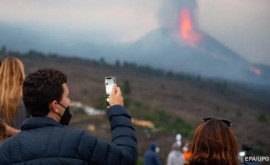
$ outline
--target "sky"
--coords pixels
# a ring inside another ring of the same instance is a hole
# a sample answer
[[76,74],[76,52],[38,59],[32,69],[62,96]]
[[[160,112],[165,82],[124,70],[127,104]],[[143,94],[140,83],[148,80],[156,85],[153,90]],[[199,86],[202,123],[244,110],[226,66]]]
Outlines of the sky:
[[[39,27],[40,32],[46,32],[63,38],[71,33],[81,36],[81,40],[94,40],[97,42],[105,42],[127,43],[136,41],[151,31],[163,27],[160,18],[160,13],[170,12],[170,8],[163,8],[169,3],[176,0],[104,0],[32,0],[0,0],[0,23],[18,26],[22,25],[32,27],[32,26]],[[266,64],[270,64],[270,0],[198,0],[194,9],[195,17],[199,29],[210,35],[241,55],[250,62]]]

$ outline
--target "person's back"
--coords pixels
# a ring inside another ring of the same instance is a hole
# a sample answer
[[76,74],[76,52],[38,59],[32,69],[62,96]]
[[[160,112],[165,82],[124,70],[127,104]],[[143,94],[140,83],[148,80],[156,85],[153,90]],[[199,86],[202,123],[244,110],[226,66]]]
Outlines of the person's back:
[[[132,138],[120,139],[122,138],[117,136],[130,136],[134,138],[134,133],[127,133],[123,134],[117,131],[120,127],[113,128],[112,133],[116,141],[115,144],[111,144],[95,137],[90,134],[80,130],[64,128],[62,125],[49,118],[41,118],[35,117],[24,123],[22,127],[22,131],[7,139],[0,148],[0,154],[1,156],[0,165],[8,164],[21,164],[32,165],[43,164],[54,165],[63,164],[67,165],[96,164],[111,164],[115,165],[128,164],[134,164],[136,161],[136,146]],[[112,125],[119,125],[121,121],[118,119],[112,119]],[[118,107],[111,107],[110,112],[117,110]],[[117,145],[125,145],[126,148],[117,147]],[[132,125],[129,123],[121,123],[127,126]],[[112,118],[113,114],[110,114],[109,117]],[[2,156],[7,158],[2,160]]]
[[161,165],[160,159],[159,158],[156,152],[156,150],[157,144],[153,142],[154,143],[150,143],[149,150],[145,152],[144,157],[144,165]]
[[71,118],[69,107],[68,88],[66,84],[66,75],[59,71],[52,69],[42,69],[29,75],[25,81],[23,87],[23,96],[26,107],[32,117],[25,120],[22,125],[20,132],[4,141],[0,146],[0,165],[6,165],[10,164],[19,165],[57,165],[62,164],[69,165],[94,165],[98,164],[119,165],[135,165],[137,161],[137,146],[135,132],[129,115],[123,106],[123,97],[122,99],[120,88],[114,86],[110,99],[110,105],[107,111],[108,116],[111,123],[112,142],[106,141],[95,137],[85,131],[65,128],[64,125],[68,125]]
[[173,143],[172,150],[168,155],[167,161],[167,165],[184,165],[185,160],[184,159],[182,152],[180,150],[180,145],[178,145],[175,143],[174,145]]
[[190,142],[185,142],[184,146],[183,147],[183,156],[185,161],[187,161],[191,155],[191,151],[190,146],[191,145]]

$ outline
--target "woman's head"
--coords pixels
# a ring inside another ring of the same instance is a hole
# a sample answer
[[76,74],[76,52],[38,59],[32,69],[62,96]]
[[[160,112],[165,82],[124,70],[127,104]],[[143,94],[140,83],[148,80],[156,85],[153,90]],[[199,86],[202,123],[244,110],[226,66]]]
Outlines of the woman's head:
[[21,100],[22,96],[22,85],[25,78],[24,69],[23,63],[17,58],[12,57],[8,57],[3,61],[1,66],[0,69],[0,107],[1,111],[5,111],[1,113],[5,115],[7,122],[11,122],[13,118],[15,112]]
[[204,165],[209,164],[232,165],[238,164],[237,154],[238,150],[238,145],[237,140],[230,126],[230,122],[225,120],[221,120],[210,118],[209,117],[207,121],[203,120],[202,124],[198,126],[195,132],[193,143],[192,151],[192,155],[190,159],[190,164],[192,165],[199,164]]
[[0,69],[0,74],[1,78],[5,79],[11,82],[14,81],[18,81],[22,84],[25,78],[24,70],[24,66],[22,62],[17,58],[11,57],[7,57],[3,62]]

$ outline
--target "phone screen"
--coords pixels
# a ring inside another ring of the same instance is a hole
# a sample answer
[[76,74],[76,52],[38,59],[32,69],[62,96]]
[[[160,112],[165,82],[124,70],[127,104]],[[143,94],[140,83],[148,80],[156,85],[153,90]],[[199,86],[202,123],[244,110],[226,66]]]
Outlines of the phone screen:
[[108,97],[111,93],[113,85],[117,82],[116,81],[115,77],[105,77],[105,82],[106,94]]

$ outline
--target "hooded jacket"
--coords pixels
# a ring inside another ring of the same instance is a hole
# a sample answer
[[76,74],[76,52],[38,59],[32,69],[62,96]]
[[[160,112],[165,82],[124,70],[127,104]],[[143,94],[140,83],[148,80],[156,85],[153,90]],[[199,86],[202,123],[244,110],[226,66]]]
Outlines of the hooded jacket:
[[154,142],[152,142],[151,144],[150,142],[149,149],[146,153],[145,151],[144,158],[144,165],[161,165],[160,159],[159,158],[156,152],[156,150],[157,144]]

